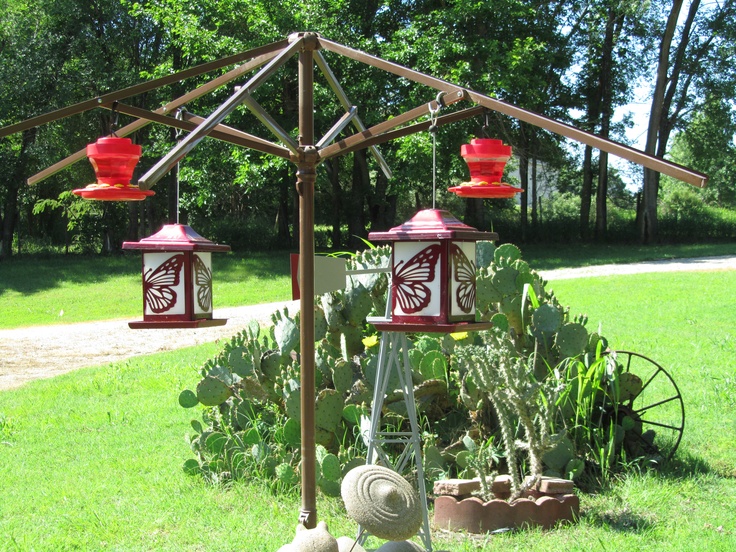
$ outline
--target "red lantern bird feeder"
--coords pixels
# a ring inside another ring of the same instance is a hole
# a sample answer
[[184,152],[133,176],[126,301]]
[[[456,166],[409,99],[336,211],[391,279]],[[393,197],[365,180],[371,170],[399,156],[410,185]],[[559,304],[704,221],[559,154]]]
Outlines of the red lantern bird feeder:
[[95,171],[97,181],[84,188],[72,190],[74,194],[90,200],[113,201],[139,201],[155,193],[150,190],[142,190],[136,185],[130,183],[135,168],[141,155],[142,149],[140,145],[133,144],[130,139],[113,136],[99,138],[95,143],[86,145],[87,155]]
[[190,226],[178,224],[164,225],[159,232],[138,242],[123,242],[123,249],[135,249],[142,250],[143,295],[144,317],[143,321],[130,322],[129,327],[135,329],[158,328],[194,328],[225,325],[227,319],[213,319],[212,304],[212,280],[211,253],[230,251],[230,246],[216,244],[198,234]]
[[454,331],[463,324],[475,321],[475,283],[476,275],[475,254],[476,240],[497,240],[499,235],[489,232],[481,232],[461,222],[446,210],[426,209],[419,212],[407,222],[386,232],[373,232],[368,235],[371,240],[392,242],[392,281],[391,292],[392,324],[402,324],[402,331],[441,332]]
[[486,198],[512,198],[517,193],[523,192],[523,189],[517,188],[501,182],[505,165],[511,156],[512,148],[503,144],[502,140],[492,139],[473,139],[470,144],[462,144],[461,149],[461,155],[468,165],[471,178],[469,182],[465,182],[458,186],[447,189],[461,197]]

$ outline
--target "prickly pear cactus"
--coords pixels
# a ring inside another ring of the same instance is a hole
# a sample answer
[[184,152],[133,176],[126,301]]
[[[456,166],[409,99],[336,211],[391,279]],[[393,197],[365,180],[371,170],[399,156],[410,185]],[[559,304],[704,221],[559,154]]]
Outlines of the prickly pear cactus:
[[200,403],[205,406],[217,406],[223,403],[233,395],[231,387],[220,378],[208,375],[200,381],[197,387],[197,398]]

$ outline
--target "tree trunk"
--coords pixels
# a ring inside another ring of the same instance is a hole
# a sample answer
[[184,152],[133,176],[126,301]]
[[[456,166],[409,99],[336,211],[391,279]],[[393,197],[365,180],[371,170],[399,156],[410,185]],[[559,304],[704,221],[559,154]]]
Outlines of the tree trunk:
[[[610,133],[610,126],[613,113],[612,81],[613,75],[613,52],[624,16],[619,16],[612,5],[608,10],[599,77],[599,91],[601,122],[601,128],[600,133],[602,137],[608,138]],[[608,153],[600,150],[599,158],[598,185],[596,195],[596,210],[595,237],[597,241],[605,238],[607,233],[607,203],[608,181]]]
[[331,223],[332,227],[331,236],[332,248],[337,248],[341,247],[341,193],[339,178],[340,158],[336,158],[325,162],[325,166],[331,187],[331,202],[332,206],[331,217]]
[[[668,120],[672,99],[678,83],[684,57],[684,50],[689,39],[689,30],[701,0],[695,0],[691,2],[687,19],[684,24],[685,30],[678,46],[674,64],[670,64],[670,54],[677,25],[683,5],[683,0],[674,0],[660,45],[655,86],[653,94],[645,148],[645,152],[654,155],[659,151],[664,152],[671,128]],[[654,243],[658,237],[657,203],[659,187],[659,173],[648,169],[644,169],[642,201],[639,216],[639,230],[640,240],[644,243]]]
[[583,181],[581,191],[580,222],[580,238],[585,241],[589,238],[590,216],[592,193],[593,170],[592,167],[592,146],[586,146],[584,151],[583,170]]
[[484,200],[480,198],[468,198],[465,202],[465,211],[463,219],[464,223],[477,229],[483,231],[488,230],[488,227],[485,215],[485,209]]
[[599,157],[599,168],[598,183],[596,195],[596,209],[595,234],[595,240],[597,241],[605,239],[607,232],[607,201],[608,179],[608,153],[600,150]]
[[370,210],[370,225],[372,231],[381,231],[386,230],[393,226],[395,221],[397,198],[396,194],[388,195],[388,180],[382,171],[378,171],[376,178],[376,184],[374,198]]
[[537,158],[535,155],[532,159],[532,171],[531,182],[532,200],[531,198],[532,208],[531,218],[532,224],[532,233],[533,237],[538,237],[538,214],[537,210],[538,198],[537,175]]
[[370,183],[366,154],[366,150],[360,150],[353,153],[352,187],[349,201],[350,209],[350,215],[348,218],[348,226],[350,237],[350,242],[352,247],[359,247],[363,244],[359,238],[367,238],[366,225],[365,208],[367,191]]
[[12,247],[13,237],[18,218],[18,198],[21,187],[26,176],[28,161],[28,149],[32,145],[36,138],[36,127],[23,131],[21,141],[21,146],[16,159],[14,171],[7,182],[7,192],[2,211],[2,218],[0,226],[2,233],[0,241],[0,259],[12,257]]

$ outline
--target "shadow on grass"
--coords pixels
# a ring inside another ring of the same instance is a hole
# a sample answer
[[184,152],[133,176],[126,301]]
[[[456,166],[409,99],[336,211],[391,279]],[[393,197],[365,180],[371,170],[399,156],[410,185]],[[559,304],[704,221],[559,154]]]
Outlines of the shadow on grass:
[[629,507],[624,505],[620,507],[601,511],[594,510],[585,512],[583,515],[587,523],[595,527],[604,527],[615,531],[629,533],[643,533],[648,531],[653,527],[653,523],[646,517],[638,514],[630,509]]
[[661,477],[674,480],[687,479],[699,475],[706,475],[716,473],[711,466],[706,460],[699,456],[687,451],[678,451],[671,460],[668,461],[658,472]]
[[79,255],[27,255],[0,262],[0,295],[11,290],[26,294],[32,294],[55,288],[62,282],[73,282],[81,284],[98,283],[121,276],[139,274],[141,269],[140,256],[131,254],[118,254],[111,256]]
[[[33,294],[56,288],[63,282],[72,282],[80,284],[102,283],[120,276],[137,276],[141,270],[141,257],[139,251],[108,256],[84,255],[26,255],[0,263],[0,296],[7,291],[14,291],[24,294]],[[266,252],[226,254],[214,257],[216,278],[223,282],[238,282],[247,277],[255,277],[263,279],[290,275],[289,251],[270,251]]]

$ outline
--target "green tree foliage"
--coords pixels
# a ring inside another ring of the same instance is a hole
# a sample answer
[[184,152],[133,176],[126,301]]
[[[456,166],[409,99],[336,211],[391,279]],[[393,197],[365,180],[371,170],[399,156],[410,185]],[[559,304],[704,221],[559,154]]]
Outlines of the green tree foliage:
[[[602,0],[367,0],[193,0],[56,0],[0,0],[0,125],[5,126],[44,112],[284,38],[293,32],[310,30],[330,39],[607,136],[619,138],[623,129],[613,125],[612,111],[629,100],[638,76],[647,76],[664,39],[670,3]],[[279,245],[293,244],[297,218],[294,168],[290,162],[208,139],[193,150],[142,205],[98,208],[103,219],[93,243],[114,245],[123,238],[138,239],[175,215],[178,177],[182,218],[212,238],[222,240],[257,222],[261,232],[275,232]],[[513,146],[524,192],[519,212],[522,240],[541,235],[541,174],[560,174],[556,187],[581,194],[581,234],[587,235],[592,197],[597,197],[596,226],[600,238],[606,233],[606,203],[615,195],[628,202],[605,157],[588,150],[581,161],[570,155],[561,138],[492,112],[487,116],[439,128],[437,135],[437,206],[465,212],[466,221],[485,231],[513,211],[513,203],[458,199],[442,190],[465,179],[468,171],[458,154],[460,144],[477,135],[501,138]],[[432,203],[432,137],[425,132],[380,145],[394,176],[389,180],[365,150],[324,162],[317,172],[316,220],[331,225],[332,244],[338,247],[347,236],[365,236],[369,229],[386,229]],[[706,7],[693,0],[689,19],[675,17],[660,59],[662,79],[652,124],[658,140],[652,152],[667,155],[670,134],[706,124],[697,117],[708,95],[728,113],[733,99],[734,0],[724,0]],[[91,181],[91,168],[82,162],[29,189],[22,181],[109,131],[116,116],[102,109],[0,139],[0,187],[1,255],[8,255],[18,224],[30,235],[49,236],[64,244],[66,224],[60,210],[32,211],[36,201],[58,201],[59,194]],[[322,53],[367,127],[434,100],[436,91],[329,52]],[[252,94],[293,138],[298,134],[296,64],[293,59]],[[174,145],[177,134],[154,123],[139,130],[133,139],[146,145],[139,169],[141,174]],[[315,125],[318,139],[345,111],[318,70],[315,85]],[[125,100],[136,106],[152,110],[213,78],[230,67]],[[206,118],[246,76],[186,105],[186,111]],[[230,115],[225,123],[271,141],[274,137],[244,106]],[[698,165],[703,154],[690,141],[689,154],[678,144],[683,161],[712,171],[728,166],[726,155]],[[644,211],[651,212],[651,187],[644,186]],[[441,114],[458,108],[448,105]]]

